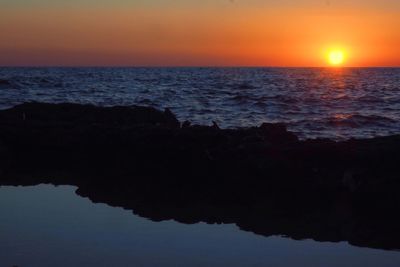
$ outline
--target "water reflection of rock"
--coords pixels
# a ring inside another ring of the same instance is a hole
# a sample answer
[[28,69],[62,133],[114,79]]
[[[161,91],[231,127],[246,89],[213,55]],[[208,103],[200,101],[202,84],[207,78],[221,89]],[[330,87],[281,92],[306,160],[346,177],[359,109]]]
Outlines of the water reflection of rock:
[[78,195],[89,197],[93,201],[131,209],[139,215],[155,220],[174,219],[181,222],[236,223],[241,229],[264,235],[284,235],[296,239],[310,238],[322,241],[348,241],[353,245],[389,249],[400,249],[400,234],[398,227],[400,220],[399,170],[400,154],[400,136],[395,136],[363,140],[352,140],[338,143],[328,140],[314,140],[300,141],[281,124],[264,124],[260,127],[232,130],[222,130],[215,126],[192,126],[188,123],[180,124],[169,110],[161,112],[151,108],[135,107],[100,108],[89,106],[66,104],[59,105],[31,103],[0,112],[0,184],[25,185],[43,183],[78,185]]

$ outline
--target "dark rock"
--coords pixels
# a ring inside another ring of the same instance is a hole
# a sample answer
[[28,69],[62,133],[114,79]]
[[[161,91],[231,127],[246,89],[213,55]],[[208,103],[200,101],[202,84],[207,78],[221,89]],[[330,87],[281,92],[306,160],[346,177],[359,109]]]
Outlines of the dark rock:
[[17,122],[24,118],[29,121],[33,122],[50,124],[53,123],[68,123],[76,125],[87,124],[101,124],[105,126],[122,127],[142,124],[149,125],[163,125],[171,127],[179,127],[179,122],[173,114],[167,108],[164,113],[150,107],[141,107],[137,106],[125,107],[115,106],[117,107],[98,107],[91,105],[69,104],[55,104],[37,103],[33,102],[19,105],[11,109],[0,111],[0,122]]
[[220,130],[220,128],[216,122],[214,121],[212,121],[213,125],[211,126],[215,129]]
[[271,140],[279,142],[296,142],[298,141],[298,137],[294,134],[290,132],[287,131],[286,125],[279,123],[274,124],[270,123],[264,123],[259,127],[259,131],[263,137],[267,140]]
[[184,121],[182,124],[181,128],[189,128],[191,126],[191,122],[189,121]]
[[400,249],[400,234],[397,230],[400,220],[400,194],[400,172],[398,164],[400,160],[400,136],[394,136],[339,142],[323,139],[301,141],[282,124],[264,124],[259,127],[235,129],[220,129],[218,125],[208,126],[191,125],[187,121],[181,125],[170,110],[161,111],[147,107],[111,107],[103,108],[90,105],[27,103],[0,112],[0,184],[24,185],[41,183],[68,184],[79,186],[78,193],[95,201],[131,209],[139,215],[156,220],[174,219],[183,222],[235,223],[242,229],[265,235],[285,235],[296,239],[307,238],[324,241],[348,241],[352,244],[387,249]]
[[166,119],[171,126],[179,127],[180,123],[175,116],[168,107],[164,110],[164,114],[166,118]]

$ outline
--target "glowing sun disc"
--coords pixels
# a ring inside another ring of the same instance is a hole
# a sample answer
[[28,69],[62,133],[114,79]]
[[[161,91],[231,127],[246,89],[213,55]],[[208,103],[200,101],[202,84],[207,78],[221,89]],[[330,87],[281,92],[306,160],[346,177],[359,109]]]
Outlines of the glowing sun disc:
[[328,60],[330,64],[335,66],[342,65],[344,61],[345,57],[345,53],[343,51],[339,50],[333,50],[335,51],[330,51],[328,55]]

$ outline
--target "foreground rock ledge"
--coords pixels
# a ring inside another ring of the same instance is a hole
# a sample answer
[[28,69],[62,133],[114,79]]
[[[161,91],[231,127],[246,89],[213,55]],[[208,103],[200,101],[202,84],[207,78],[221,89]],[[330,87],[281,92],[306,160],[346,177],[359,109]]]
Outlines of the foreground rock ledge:
[[395,136],[340,142],[323,139],[301,141],[282,124],[264,124],[259,127],[236,129],[221,129],[215,124],[211,126],[192,126],[189,122],[180,123],[169,110],[161,111],[147,107],[96,107],[91,105],[27,103],[0,112],[0,185],[26,185],[44,183],[78,185],[77,193],[96,201],[131,209],[137,214],[155,220],[173,219],[188,223],[203,221],[210,223],[235,223],[242,229],[265,235],[285,235],[296,239],[309,238],[324,241],[347,241],[355,245],[389,249],[400,249],[400,232],[398,228],[400,221],[400,136]]

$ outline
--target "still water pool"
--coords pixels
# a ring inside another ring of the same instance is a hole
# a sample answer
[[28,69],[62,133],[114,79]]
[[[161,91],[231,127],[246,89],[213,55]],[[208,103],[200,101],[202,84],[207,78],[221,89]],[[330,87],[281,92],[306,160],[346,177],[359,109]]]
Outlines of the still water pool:
[[36,186],[18,187],[4,186],[0,187],[0,266],[38,267],[89,266],[220,266],[269,266],[273,267],[306,266],[336,267],[341,266],[361,267],[375,266],[383,267],[400,266],[400,252],[354,247],[345,242],[333,243],[308,240],[298,241],[278,236],[269,238],[242,231],[234,225],[208,225],[203,223],[190,225],[183,224],[173,221],[154,222],[135,215],[131,211],[102,204],[96,204],[75,194],[76,187],[68,186],[40,185]]

